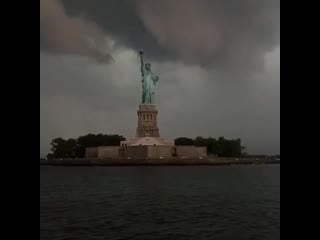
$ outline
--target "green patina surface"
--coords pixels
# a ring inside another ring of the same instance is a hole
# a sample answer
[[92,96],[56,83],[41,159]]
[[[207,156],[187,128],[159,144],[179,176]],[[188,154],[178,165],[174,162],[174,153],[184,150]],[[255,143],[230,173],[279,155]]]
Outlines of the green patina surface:
[[159,76],[155,75],[151,70],[151,64],[149,63],[144,64],[143,53],[144,55],[143,49],[139,51],[141,63],[142,84],[142,104],[155,104],[155,92],[157,83],[159,79]]

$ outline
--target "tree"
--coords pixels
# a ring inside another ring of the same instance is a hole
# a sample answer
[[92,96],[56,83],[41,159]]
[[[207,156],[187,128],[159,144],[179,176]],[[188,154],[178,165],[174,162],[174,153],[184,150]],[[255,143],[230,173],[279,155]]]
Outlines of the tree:
[[75,152],[77,144],[76,140],[75,139],[71,139],[65,140],[61,138],[56,138],[51,141],[51,149],[54,158],[71,158],[76,156],[76,152]]
[[229,140],[224,138],[225,137],[220,137],[217,139],[211,137],[207,138],[204,138],[200,136],[198,136],[193,140],[189,138],[181,137],[176,139],[175,142],[176,145],[189,145],[202,146],[206,146],[207,148],[207,152],[208,154],[217,155],[223,157],[239,157],[241,156],[243,147],[241,145],[241,140],[239,139],[233,139]]
[[76,157],[77,141],[74,139],[69,139],[65,142],[65,146],[66,156],[68,158],[74,158]]
[[199,136],[195,138],[194,143],[196,146],[208,146],[208,140],[210,140]]
[[178,137],[180,138],[176,138],[175,141],[175,145],[194,145],[194,143],[193,139],[184,137]]
[[126,139],[122,136],[118,135],[112,135],[96,134],[98,135],[92,134],[86,134],[88,135],[78,137],[77,142],[77,147],[76,154],[77,152],[77,157],[84,157],[85,155],[86,148],[90,147],[107,146],[119,146],[121,141],[123,141]]
[[56,138],[51,141],[51,150],[53,158],[76,158],[74,157],[80,158],[85,156],[85,152],[87,147],[110,146],[119,146],[121,141],[125,140],[125,138],[119,135],[90,134],[86,134],[88,135],[78,137],[77,139],[71,139],[66,140],[62,138]]
[[54,154],[53,153],[49,153],[46,155],[46,159],[49,160],[54,159]]

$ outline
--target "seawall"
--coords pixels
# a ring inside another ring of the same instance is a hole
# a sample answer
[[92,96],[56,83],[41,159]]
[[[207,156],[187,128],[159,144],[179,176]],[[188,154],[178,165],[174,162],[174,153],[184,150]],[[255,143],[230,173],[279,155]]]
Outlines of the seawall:
[[174,158],[170,159],[72,159],[50,160],[40,160],[40,165],[59,166],[170,166],[168,165],[182,166],[210,165],[214,166],[229,165],[238,164],[242,165],[247,164],[252,164],[256,165],[261,164],[280,164],[280,161],[276,160],[254,159],[236,159],[230,158],[196,159],[185,159]]

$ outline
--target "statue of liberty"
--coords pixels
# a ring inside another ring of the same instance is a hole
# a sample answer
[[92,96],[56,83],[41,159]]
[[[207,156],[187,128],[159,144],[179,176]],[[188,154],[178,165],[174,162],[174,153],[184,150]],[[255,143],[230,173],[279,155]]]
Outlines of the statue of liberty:
[[151,68],[151,64],[149,63],[144,64],[143,58],[143,54],[144,54],[143,50],[140,50],[139,52],[141,61],[141,65],[142,81],[142,104],[154,104],[155,102],[154,98],[155,92],[155,88],[157,83],[159,79],[159,77],[153,73],[152,74]]

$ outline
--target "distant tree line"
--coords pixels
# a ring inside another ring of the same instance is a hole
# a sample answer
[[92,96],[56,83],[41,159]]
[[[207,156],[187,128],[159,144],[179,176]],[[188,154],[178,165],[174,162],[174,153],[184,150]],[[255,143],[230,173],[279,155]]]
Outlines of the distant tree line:
[[86,134],[88,135],[81,136],[76,139],[70,138],[71,139],[56,138],[51,141],[51,152],[46,156],[49,158],[82,158],[85,156],[85,152],[87,147],[110,146],[119,146],[121,141],[125,140],[124,136],[116,135],[92,134]]
[[180,137],[176,139],[175,140],[175,145],[186,145],[205,146],[207,147],[207,151],[208,155],[216,155],[222,157],[240,157],[246,155],[245,151],[245,147],[241,146],[241,140],[239,139],[233,139],[229,140],[224,138],[225,137],[220,137],[217,139],[209,137],[210,138],[197,137],[194,139],[184,137]]
[[[81,158],[85,157],[85,152],[87,147],[110,146],[119,146],[121,141],[125,140],[124,136],[118,135],[96,134],[86,134],[88,135],[81,136],[76,139],[72,138],[68,139],[64,139],[60,137],[56,138],[51,141],[51,153],[47,154],[47,158]],[[241,139],[233,139],[229,140],[224,138],[225,137],[220,137],[217,139],[209,137],[210,138],[197,137],[193,139],[185,137],[180,137],[175,139],[175,145],[185,145],[206,146],[208,155],[216,155],[222,157],[239,157],[247,154],[242,151],[245,149],[241,144]]]

